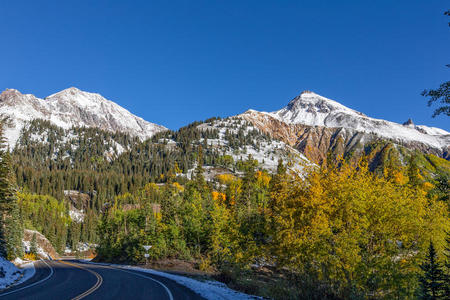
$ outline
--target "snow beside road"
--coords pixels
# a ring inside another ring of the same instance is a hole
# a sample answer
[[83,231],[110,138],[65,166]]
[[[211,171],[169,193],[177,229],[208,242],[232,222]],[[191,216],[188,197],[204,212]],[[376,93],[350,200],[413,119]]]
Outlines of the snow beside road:
[[23,273],[23,274],[22,278],[18,281],[14,283],[15,285],[20,284],[28,280],[34,276],[35,275],[35,271],[34,262],[27,262],[29,263],[22,264],[20,267]]
[[231,300],[263,299],[263,298],[246,294],[233,290],[229,288],[223,283],[215,281],[199,281],[188,277],[177,275],[167,273],[151,269],[147,269],[133,266],[112,264],[98,263],[91,262],[87,260],[83,260],[84,262],[92,264],[107,265],[125,269],[129,269],[151,274],[170,279],[180,284],[185,286],[203,297],[207,299],[216,300],[216,299]]
[[4,289],[5,288],[16,281],[16,280],[20,278],[21,274],[21,272],[14,264],[7,260],[2,257],[0,257],[0,289]]
[[131,266],[126,266],[126,268],[143,272],[167,278],[187,287],[198,294],[207,299],[216,300],[214,299],[235,300],[258,299],[262,299],[261,297],[253,296],[236,291],[229,288],[223,283],[215,281],[200,281],[187,277],[162,272],[149,269],[142,268]]
[[[18,284],[24,282],[34,276],[35,272],[34,263],[32,262],[26,263],[20,266],[21,268],[16,267],[14,264],[0,256],[0,290],[5,288],[12,284]],[[21,260],[17,260],[17,262],[21,262]]]

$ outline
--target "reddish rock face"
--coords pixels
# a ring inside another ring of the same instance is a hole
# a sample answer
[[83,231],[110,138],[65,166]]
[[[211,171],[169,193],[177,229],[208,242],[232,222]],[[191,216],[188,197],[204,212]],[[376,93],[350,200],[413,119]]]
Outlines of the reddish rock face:
[[[352,155],[355,159],[359,157],[365,152],[370,156],[375,157],[374,153],[370,154],[365,151],[366,146],[377,141],[387,141],[405,147],[410,150],[418,150],[424,153],[436,155],[445,159],[450,159],[450,149],[437,149],[418,142],[399,143],[399,142],[383,139],[376,135],[357,131],[357,130],[346,128],[334,128],[319,126],[312,126],[300,124],[288,124],[273,117],[267,114],[255,111],[249,111],[239,116],[250,122],[256,127],[273,138],[279,139],[295,148],[304,154],[310,161],[321,164],[325,161],[330,153],[333,157]],[[382,150],[377,147],[377,151]]]

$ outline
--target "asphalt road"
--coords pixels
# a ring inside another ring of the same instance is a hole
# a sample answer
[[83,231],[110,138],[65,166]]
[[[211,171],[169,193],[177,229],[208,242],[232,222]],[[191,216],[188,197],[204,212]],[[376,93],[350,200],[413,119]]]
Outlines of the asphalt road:
[[142,272],[114,267],[81,263],[76,261],[40,261],[35,264],[36,274],[29,280],[21,284],[0,293],[0,299],[40,299],[44,300],[53,299],[160,299],[174,299],[195,300],[203,298],[187,288],[171,280],[154,275]]

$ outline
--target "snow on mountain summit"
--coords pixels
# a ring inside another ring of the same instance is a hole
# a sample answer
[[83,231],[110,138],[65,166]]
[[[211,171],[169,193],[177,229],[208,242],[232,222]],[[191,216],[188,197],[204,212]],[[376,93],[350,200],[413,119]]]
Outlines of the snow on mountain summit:
[[283,120],[284,122],[294,124],[299,123],[312,126],[327,126],[331,127],[335,121],[335,119],[339,119],[340,116],[365,117],[364,114],[349,108],[336,101],[323,97],[311,91],[305,91],[289,102],[287,106],[278,111],[270,113],[277,118]]
[[34,119],[42,119],[50,121],[53,124],[66,129],[75,126],[95,127],[109,131],[118,131],[128,133],[133,136],[137,136],[143,139],[148,138],[160,131],[166,130],[165,127],[148,122],[134,115],[117,104],[104,98],[100,94],[85,92],[73,87],[71,87],[42,99],[36,97],[30,94],[23,94],[14,89],[7,89],[0,94],[0,115],[11,117],[12,124],[4,131],[10,145],[14,145],[19,137],[21,129],[30,121]]
[[401,124],[380,119],[371,118],[362,113],[344,106],[338,102],[324,97],[306,90],[289,102],[287,106],[277,111],[268,113],[261,112],[287,124],[299,124],[311,126],[320,126],[334,128],[347,128],[366,133],[373,134],[400,142],[417,142],[425,144],[434,148],[443,149],[450,147],[450,133],[442,129],[420,125],[414,125],[412,121]]

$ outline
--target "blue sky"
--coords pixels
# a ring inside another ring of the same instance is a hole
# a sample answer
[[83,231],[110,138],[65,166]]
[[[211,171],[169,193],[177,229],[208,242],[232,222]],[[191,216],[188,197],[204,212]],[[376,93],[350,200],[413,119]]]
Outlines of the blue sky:
[[373,117],[402,122],[411,117],[415,123],[439,127],[450,131],[450,118],[443,116],[431,118],[433,109],[426,106],[426,99],[419,95],[423,89],[437,87],[440,83],[449,79],[450,69],[444,66],[450,63],[450,29],[447,24],[450,19],[442,14],[450,7],[448,1],[428,0],[394,1],[390,0],[368,1],[245,1],[196,1],[29,1],[0,1],[0,89],[13,88],[42,97],[72,86],[91,92],[97,92],[147,120],[175,129],[194,121],[216,116],[228,116],[243,112],[249,108],[267,111],[280,109],[303,90],[311,90]]

